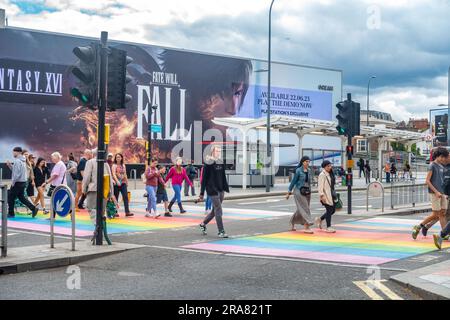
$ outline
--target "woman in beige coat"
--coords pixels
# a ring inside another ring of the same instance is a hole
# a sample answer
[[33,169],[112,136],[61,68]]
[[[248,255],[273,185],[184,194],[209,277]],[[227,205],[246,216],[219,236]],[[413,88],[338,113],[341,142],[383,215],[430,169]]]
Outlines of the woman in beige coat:
[[332,169],[332,165],[330,161],[325,160],[322,165],[323,169],[319,176],[318,181],[318,190],[320,201],[325,208],[327,212],[321,217],[316,219],[316,223],[319,228],[322,229],[322,224],[325,219],[327,224],[326,233],[333,233],[337,232],[331,227],[331,219],[336,210],[334,200],[333,194],[335,194],[335,177]]

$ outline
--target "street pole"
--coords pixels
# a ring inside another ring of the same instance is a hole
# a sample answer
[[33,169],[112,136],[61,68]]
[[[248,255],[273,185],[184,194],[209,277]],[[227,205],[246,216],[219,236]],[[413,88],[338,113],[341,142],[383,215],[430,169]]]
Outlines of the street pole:
[[[267,170],[266,171],[266,192],[270,192],[272,171],[271,168],[272,164],[271,155],[271,131],[270,133],[271,127],[270,121],[271,113],[271,21],[272,11],[273,5],[275,0],[272,0],[270,7],[269,14],[269,28],[268,51],[268,95],[267,118],[267,145],[266,152],[267,156],[266,163]],[[245,149],[244,152],[248,152]]]
[[449,65],[448,74],[448,112],[447,137],[447,146],[450,146],[450,67]]
[[[353,152],[350,152],[350,150],[354,150],[350,147],[352,146],[353,130],[352,128],[352,133],[348,133],[347,154],[347,158],[348,162],[347,166],[348,173],[347,171],[347,176],[348,198],[348,214],[351,215],[352,213],[352,193],[353,175],[352,170],[353,156]],[[349,92],[347,95],[347,99],[351,104],[352,102],[351,95]],[[360,121],[360,119],[357,120]]]
[[152,123],[152,118],[153,110],[157,110],[157,106],[151,106],[153,107],[148,106],[148,140],[147,159],[147,164],[150,165],[152,156],[151,154],[151,150],[152,132],[152,127],[151,129]]
[[107,46],[108,36],[108,32],[102,32],[101,35],[100,64],[99,87],[98,120],[98,140],[97,163],[97,195],[96,228],[95,244],[99,246],[103,245],[103,208],[104,180],[105,148],[105,120],[107,104],[107,78],[108,56],[108,50]]

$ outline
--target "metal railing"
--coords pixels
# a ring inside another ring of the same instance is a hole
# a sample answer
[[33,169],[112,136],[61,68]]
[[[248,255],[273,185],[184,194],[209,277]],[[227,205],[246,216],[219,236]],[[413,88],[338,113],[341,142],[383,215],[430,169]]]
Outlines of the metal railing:
[[3,182],[3,168],[0,168],[0,184],[4,183]]
[[2,223],[1,228],[1,257],[4,258],[7,256],[7,203],[7,198],[8,194],[7,187],[6,185],[0,185],[1,197],[1,219]]
[[396,185],[393,183],[391,183],[390,188],[390,197],[391,209],[395,209],[396,206],[412,205],[414,208],[416,204],[425,203],[429,202],[428,187],[426,184],[416,184],[414,179],[410,184]]

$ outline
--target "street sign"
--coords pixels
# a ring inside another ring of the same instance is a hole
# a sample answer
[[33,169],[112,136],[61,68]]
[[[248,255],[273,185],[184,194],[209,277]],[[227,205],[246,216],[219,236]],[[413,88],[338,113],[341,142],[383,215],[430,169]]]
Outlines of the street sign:
[[69,188],[65,186],[61,186],[57,191],[53,193],[52,198],[52,207],[55,213],[61,217],[65,217],[69,214],[72,209],[73,203],[73,195]]
[[161,133],[162,131],[162,127],[161,125],[153,124],[152,124],[150,129],[152,130],[149,130],[153,133]]

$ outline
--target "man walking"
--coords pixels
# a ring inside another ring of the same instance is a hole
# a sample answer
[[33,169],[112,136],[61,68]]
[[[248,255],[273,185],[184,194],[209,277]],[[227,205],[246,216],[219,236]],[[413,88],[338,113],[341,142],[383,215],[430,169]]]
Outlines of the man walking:
[[92,152],[90,149],[86,149],[78,164],[77,169],[76,175],[77,185],[77,191],[76,195],[75,200],[76,209],[84,209],[84,205],[85,197],[83,196],[82,187],[83,176],[87,161],[89,161],[92,157]]
[[212,201],[213,208],[212,210],[200,225],[203,236],[207,234],[206,225],[215,217],[216,222],[219,233],[219,237],[224,238],[229,238],[224,229],[222,217],[223,213],[222,208],[222,204],[225,192],[229,192],[229,187],[226,179],[225,170],[225,166],[221,158],[221,147],[216,145],[212,147],[210,158],[206,159],[204,169],[201,186],[199,201],[203,201],[205,192],[205,190]]
[[359,172],[359,178],[361,178],[363,173],[365,172],[365,162],[361,157],[358,162]]
[[[186,167],[186,173],[189,179],[192,183],[191,189],[192,195],[192,196],[196,196],[194,184],[194,179],[198,178],[197,177],[197,173],[196,169],[194,165],[194,161],[192,160],[190,164]],[[184,184],[184,193],[185,197],[188,197],[189,195],[189,187],[190,187],[187,181],[185,179]]]
[[12,171],[12,182],[11,187],[9,191],[8,202],[8,218],[15,218],[14,205],[17,197],[27,208],[31,210],[33,219],[37,214],[38,210],[25,196],[25,191],[27,179],[28,179],[27,174],[26,160],[22,153],[22,148],[18,147],[13,149],[13,154],[14,160],[11,162],[7,161],[7,165]]

